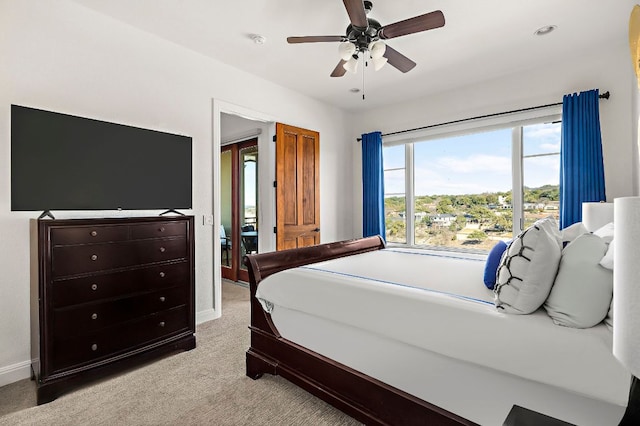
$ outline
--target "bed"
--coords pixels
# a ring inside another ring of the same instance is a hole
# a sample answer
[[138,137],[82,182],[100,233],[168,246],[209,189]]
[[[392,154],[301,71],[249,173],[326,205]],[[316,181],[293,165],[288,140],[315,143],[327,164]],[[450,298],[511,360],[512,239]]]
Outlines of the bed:
[[616,425],[624,413],[629,391],[630,376],[611,355],[611,331],[603,324],[581,330],[555,325],[542,309],[528,315],[509,315],[495,309],[492,292],[482,285],[481,278],[486,255],[452,254],[447,252],[386,248],[379,236],[291,250],[247,256],[244,261],[249,270],[251,297],[251,345],[246,355],[247,376],[256,379],[266,373],[280,375],[366,424],[500,425],[515,404],[578,425]]

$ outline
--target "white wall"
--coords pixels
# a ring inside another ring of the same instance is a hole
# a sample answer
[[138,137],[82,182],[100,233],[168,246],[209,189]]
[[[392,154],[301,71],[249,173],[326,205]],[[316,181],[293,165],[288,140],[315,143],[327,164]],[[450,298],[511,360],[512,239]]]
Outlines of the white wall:
[[[633,183],[633,195],[640,195],[640,124],[640,78],[635,77],[635,72],[632,71],[633,75],[630,85],[630,90],[632,97],[632,114],[631,118],[632,122],[632,138],[634,166],[633,175],[634,176]],[[633,65],[631,67],[633,71]]]
[[[321,139],[321,201],[322,241],[332,241],[352,237],[351,190],[351,150],[341,148],[351,143],[348,117],[341,111],[208,58],[104,16],[69,1],[3,0],[0,4],[0,170],[0,314],[0,386],[27,376],[30,361],[29,324],[29,220],[40,212],[10,212],[10,104],[17,104],[187,135],[193,138],[194,181],[192,214],[196,215],[196,309],[199,320],[216,317],[221,313],[214,302],[214,282],[213,227],[203,225],[202,216],[214,214],[214,151],[212,142],[218,120],[213,119],[213,98],[267,115],[278,121],[319,131]],[[91,216],[115,216],[147,214],[156,212],[109,212],[92,212]],[[58,217],[88,217],[87,212],[53,212]]]
[[[430,96],[426,98],[361,113],[355,117],[353,140],[362,134],[377,130],[386,133],[523,108],[560,102],[565,94],[598,88],[601,92],[610,91],[611,99],[600,101],[600,111],[607,200],[611,201],[616,197],[633,195],[637,193],[637,133],[634,129],[634,121],[639,118],[632,113],[635,101],[632,95],[635,91],[631,85],[632,70],[627,41],[623,39],[620,44],[612,46],[605,52],[592,52],[572,55],[568,52],[566,61],[553,63],[541,63],[539,68],[470,86],[462,84],[459,89]],[[360,144],[354,144],[354,229],[361,235],[361,211]]]

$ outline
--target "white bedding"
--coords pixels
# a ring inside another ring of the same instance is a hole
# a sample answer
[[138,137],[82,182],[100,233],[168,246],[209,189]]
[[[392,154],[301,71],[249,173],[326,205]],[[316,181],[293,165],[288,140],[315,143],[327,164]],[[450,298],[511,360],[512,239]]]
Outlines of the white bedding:
[[[282,271],[260,282],[256,295],[267,311],[272,311],[275,325],[285,338],[291,339],[283,330],[291,329],[291,324],[279,328],[277,311],[299,312],[356,329],[443,356],[507,373],[618,406],[626,406],[629,388],[629,375],[611,355],[612,335],[604,324],[588,329],[574,329],[555,325],[542,309],[530,315],[514,315],[498,312],[493,305],[493,293],[484,286],[482,279],[485,256],[395,249],[386,249]],[[359,365],[348,365],[357,370]]]

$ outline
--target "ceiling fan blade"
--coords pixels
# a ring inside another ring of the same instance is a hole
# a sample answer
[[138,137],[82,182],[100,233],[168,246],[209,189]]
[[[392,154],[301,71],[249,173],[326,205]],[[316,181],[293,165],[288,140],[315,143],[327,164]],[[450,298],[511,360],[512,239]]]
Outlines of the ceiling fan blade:
[[379,30],[378,34],[381,39],[388,39],[415,33],[437,28],[441,27],[445,25],[445,19],[442,11],[438,10],[429,13],[411,18],[384,26]]
[[368,22],[364,6],[363,0],[343,0],[346,9],[352,25],[359,28],[366,29],[368,26]]
[[328,42],[340,42],[347,39],[343,36],[296,36],[294,37],[288,37],[287,42],[291,44],[300,43]]
[[346,72],[346,69],[342,66],[347,62],[343,60],[340,60],[340,61],[333,71],[330,76],[333,77],[339,77],[343,76]]
[[387,45],[383,56],[388,59],[388,63],[404,73],[408,72],[416,66],[416,63],[394,49]]

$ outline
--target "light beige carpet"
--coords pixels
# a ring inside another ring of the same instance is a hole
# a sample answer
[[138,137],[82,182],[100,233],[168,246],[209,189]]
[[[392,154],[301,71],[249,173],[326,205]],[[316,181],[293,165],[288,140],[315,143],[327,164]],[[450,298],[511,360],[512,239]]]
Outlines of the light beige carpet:
[[70,392],[50,403],[39,406],[35,405],[35,383],[27,379],[0,388],[0,425],[262,425],[359,425],[356,421],[280,377],[266,375],[255,381],[245,376],[245,352],[249,345],[249,293],[247,288],[225,282],[223,286],[222,318],[199,325],[196,334],[197,349],[176,354]]

